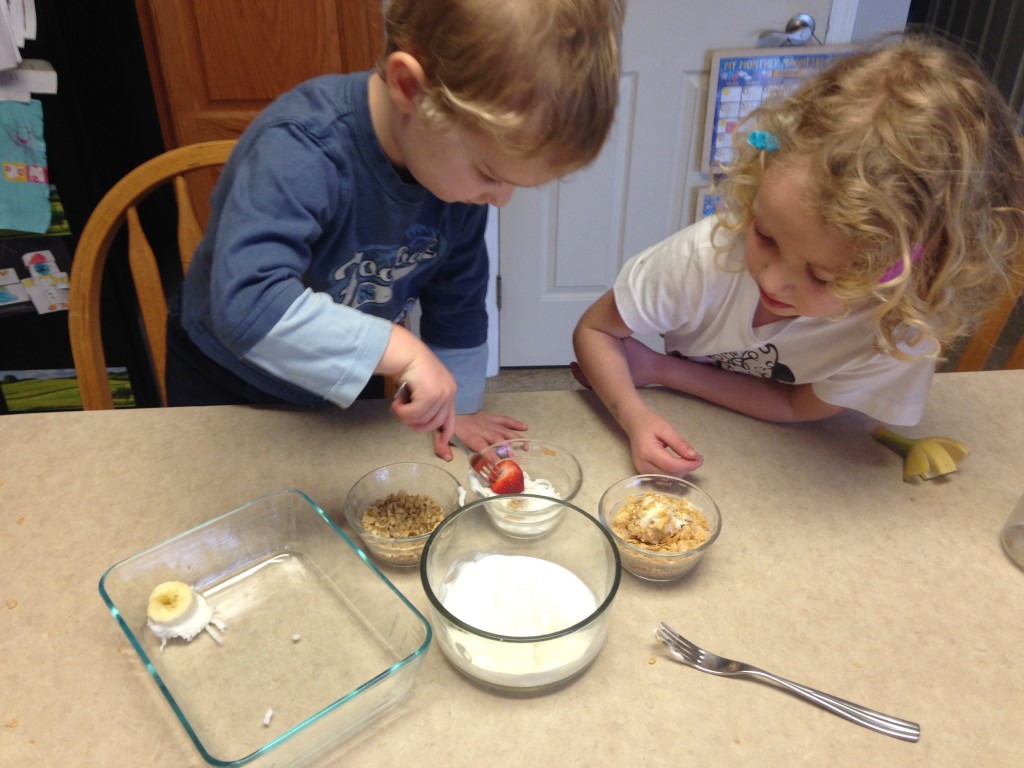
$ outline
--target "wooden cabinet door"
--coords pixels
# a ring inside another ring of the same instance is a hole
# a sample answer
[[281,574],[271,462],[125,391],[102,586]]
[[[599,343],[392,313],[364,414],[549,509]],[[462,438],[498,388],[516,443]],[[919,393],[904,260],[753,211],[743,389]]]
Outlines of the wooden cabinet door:
[[[320,74],[371,69],[383,44],[382,0],[136,0],[136,6],[164,142],[167,149],[202,141],[237,137],[258,113],[278,95],[305,80]],[[204,222],[208,199],[215,175],[204,182],[200,179],[194,194],[200,219]]]

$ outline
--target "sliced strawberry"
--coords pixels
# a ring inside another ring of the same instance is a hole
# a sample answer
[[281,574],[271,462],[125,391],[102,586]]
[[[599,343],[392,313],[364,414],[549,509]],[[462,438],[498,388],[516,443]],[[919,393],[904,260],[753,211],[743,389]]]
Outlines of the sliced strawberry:
[[525,487],[524,476],[521,467],[512,459],[503,459],[497,463],[491,476],[490,488],[497,494],[515,494],[522,493]]

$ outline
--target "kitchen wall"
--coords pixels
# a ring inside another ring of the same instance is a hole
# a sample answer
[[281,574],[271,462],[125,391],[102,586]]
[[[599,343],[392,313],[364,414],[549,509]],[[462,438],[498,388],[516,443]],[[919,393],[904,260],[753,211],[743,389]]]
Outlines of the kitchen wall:
[[910,0],[862,0],[858,5],[853,27],[852,40],[864,40],[883,32],[903,29],[907,19]]

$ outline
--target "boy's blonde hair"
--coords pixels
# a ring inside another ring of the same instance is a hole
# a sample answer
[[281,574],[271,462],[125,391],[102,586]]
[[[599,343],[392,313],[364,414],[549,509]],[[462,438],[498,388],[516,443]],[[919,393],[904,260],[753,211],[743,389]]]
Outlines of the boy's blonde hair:
[[619,51],[625,0],[389,0],[385,19],[387,46],[378,68],[383,74],[386,55],[399,50],[417,57],[430,83],[418,109],[439,128],[456,125],[486,130],[510,158],[545,157],[553,171],[562,173],[582,167],[597,157],[612,124],[618,99]]
[[[723,182],[724,226],[737,232],[750,224],[752,203],[769,164],[786,163],[807,169],[808,198],[825,223],[856,247],[853,262],[829,287],[850,308],[876,300],[875,327],[881,348],[905,359],[900,345],[922,342],[935,351],[972,329],[991,302],[1024,275],[1024,160],[1016,135],[1017,119],[995,87],[967,55],[947,44],[914,36],[901,41],[852,54],[801,86],[792,97],[757,109],[736,134],[736,158]],[[765,152],[749,145],[748,134],[754,128],[776,135],[779,149]]]

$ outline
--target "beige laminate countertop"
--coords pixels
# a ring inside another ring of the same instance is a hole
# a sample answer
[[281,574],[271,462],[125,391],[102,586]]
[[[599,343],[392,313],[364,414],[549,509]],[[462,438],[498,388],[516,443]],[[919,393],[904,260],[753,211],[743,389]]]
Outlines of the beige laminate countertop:
[[[966,441],[973,449],[962,470],[943,480],[903,483],[900,458],[871,438],[872,420],[850,413],[819,424],[769,425],[672,393],[645,389],[645,396],[706,456],[705,466],[691,477],[720,502],[724,532],[699,567],[682,581],[657,586],[624,573],[605,646],[593,665],[570,685],[541,696],[510,696],[493,692],[464,679],[432,646],[412,692],[395,714],[358,735],[336,753],[337,765],[384,765],[901,766],[1024,766],[1024,574],[1001,551],[997,532],[1024,487],[1024,371],[938,375],[925,418],[909,435],[944,434]],[[273,489],[303,489],[339,522],[347,488],[367,470],[396,460],[434,460],[428,438],[399,426],[379,400],[341,411],[301,412],[240,407],[17,415],[0,418],[0,766],[187,766],[203,764],[97,593],[98,579],[111,564]],[[594,514],[604,487],[633,472],[625,440],[589,391],[489,395],[486,408],[525,419],[531,436],[570,448],[584,467],[584,482],[575,503]],[[797,681],[922,724],[921,741],[911,744],[876,734],[766,685],[702,674],[671,661],[652,637],[659,620],[717,652],[762,666]],[[386,576],[426,614],[417,570],[385,568]],[[456,455],[452,471],[462,477],[466,459]]]

